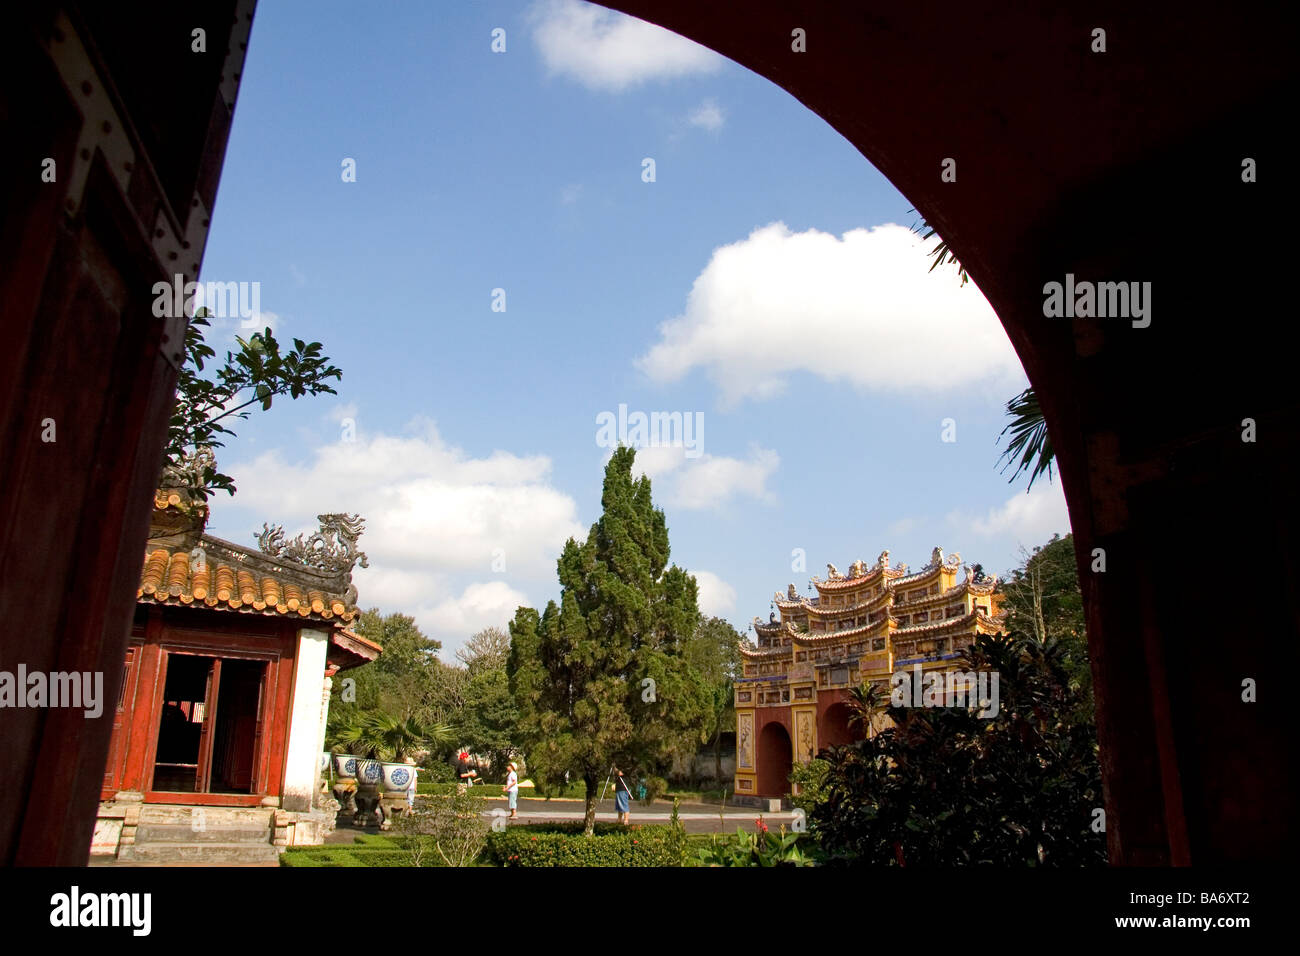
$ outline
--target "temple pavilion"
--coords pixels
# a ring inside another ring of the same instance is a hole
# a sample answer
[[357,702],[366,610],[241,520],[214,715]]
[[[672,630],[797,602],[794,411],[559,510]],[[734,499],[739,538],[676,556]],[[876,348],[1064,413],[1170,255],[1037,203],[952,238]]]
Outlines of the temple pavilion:
[[324,733],[333,674],[376,660],[382,648],[347,628],[359,614],[351,578],[354,565],[367,559],[355,546],[364,522],[354,515],[322,514],[320,532],[287,541],[280,526],[265,527],[252,548],[205,534],[208,504],[194,492],[205,460],[201,454],[164,474],[164,487],[155,494],[150,534],[143,560],[120,697],[110,714],[114,724],[91,855],[140,862],[250,862],[274,860],[283,846],[318,843],[334,826],[334,809],[320,789]]
[[874,683],[888,700],[891,673],[920,664],[922,672],[958,670],[961,652],[979,634],[1000,633],[1002,595],[994,594],[997,578],[980,576],[955,553],[946,556],[936,547],[929,562],[915,573],[905,565],[891,568],[888,551],[882,552],[874,566],[856,560],[846,576],[828,564],[828,578],[812,577],[816,597],[799,595],[794,585],[774,595],[775,610],[766,624],[754,618],[757,648],[743,647],[743,676],[736,681],[737,741],[736,795],[776,799],[790,793],[789,776],[795,760],[807,763],[823,748],[848,743],[874,730],[850,726],[849,698],[855,686]]

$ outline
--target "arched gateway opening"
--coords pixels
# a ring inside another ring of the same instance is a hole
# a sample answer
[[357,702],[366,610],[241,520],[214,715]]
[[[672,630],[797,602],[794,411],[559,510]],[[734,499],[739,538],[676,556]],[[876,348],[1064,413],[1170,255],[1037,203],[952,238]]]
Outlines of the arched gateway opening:
[[820,719],[818,729],[818,739],[820,747],[843,746],[865,737],[864,728],[850,723],[851,711],[846,703],[838,702],[828,707]]
[[[1283,693],[1242,701],[1242,682],[1275,669],[1278,602],[1237,602],[1210,625],[1175,568],[1247,560],[1278,581],[1300,578],[1299,423],[1286,324],[1271,322],[1278,275],[1258,245],[1204,224],[1286,221],[1295,199],[1282,167],[1294,13],[1285,6],[1223,5],[1189,20],[1174,4],[1083,6],[1028,18],[1015,7],[881,2],[865,17],[856,6],[752,0],[744,10],[687,0],[612,0],[606,4],[694,39],[779,84],[850,140],[944,237],[1000,317],[1042,404],[1070,511],[1092,658],[1111,861],[1120,864],[1179,864],[1290,859],[1298,836]],[[0,294],[9,346],[0,362],[0,616],[25,621],[20,661],[28,670],[103,673],[105,700],[119,699],[132,605],[177,372],[184,322],[151,317],[147,293],[154,282],[199,273],[255,5],[251,0],[209,4],[206,58],[167,39],[195,25],[166,3],[147,3],[131,19],[99,15],[87,4],[21,5],[0,37],[0,134],[23,147],[1,157]],[[113,728],[71,709],[9,711],[0,756],[9,778],[0,796],[0,863],[83,865]],[[1044,286],[1077,282],[1144,285],[1147,315],[1095,318],[1046,308]],[[62,780],[63,801],[35,798],[46,779]],[[58,180],[41,181],[42,156],[57,160]],[[58,422],[58,443],[38,440],[47,421]],[[1104,21],[1111,47],[1097,51],[1094,30]],[[1188,235],[1204,268],[1188,272]],[[11,639],[0,669],[17,670]]]
[[759,796],[777,798],[790,793],[789,777],[793,766],[793,753],[791,735],[781,723],[774,721],[765,725],[760,733],[758,744],[758,762],[759,772],[757,786]]

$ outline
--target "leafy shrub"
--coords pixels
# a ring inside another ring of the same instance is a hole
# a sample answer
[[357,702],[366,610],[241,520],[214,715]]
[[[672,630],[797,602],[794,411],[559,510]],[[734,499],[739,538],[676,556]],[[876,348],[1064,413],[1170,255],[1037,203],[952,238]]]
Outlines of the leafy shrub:
[[751,866],[815,866],[815,860],[809,852],[810,840],[801,840],[802,834],[785,832],[783,825],[778,833],[771,832],[759,816],[759,831],[752,834],[738,828],[734,839],[729,837],[711,840],[708,846],[697,851],[701,863],[706,866],[738,867]]
[[645,796],[640,798],[640,802],[648,805],[653,803],[656,798],[667,793],[668,789],[668,783],[664,778],[652,775],[647,775],[641,778],[640,783],[645,789]]
[[790,775],[790,783],[798,785],[799,793],[792,796],[791,801],[796,808],[802,809],[809,818],[813,817],[814,809],[826,801],[825,781],[831,764],[823,758],[812,759],[807,765],[796,762]]
[[448,866],[462,867],[470,865],[481,853],[489,831],[489,825],[483,817],[485,804],[482,798],[468,791],[430,801],[425,806],[401,815],[395,825],[398,835],[394,842],[408,855],[408,865],[421,866],[436,859]]
[[432,783],[450,783],[456,780],[455,771],[451,764],[444,760],[435,760],[426,767],[420,768],[419,779],[421,783],[426,780]]
[[1000,674],[1000,702],[998,714],[980,718],[974,708],[890,708],[894,726],[864,741],[829,749],[822,797],[809,814],[821,848],[841,862],[877,865],[942,866],[985,864],[1004,866],[1096,866],[1106,864],[1105,836],[1092,830],[1093,810],[1103,803],[1095,730],[1079,700],[1083,689],[1073,679],[1068,647],[1054,639],[979,637],[964,652],[963,668]]
[[611,824],[597,823],[592,837],[582,837],[582,823],[507,828],[504,832],[491,833],[484,858],[500,866],[521,867],[679,867],[687,864],[687,837],[681,828],[657,826],[649,827],[621,827]]

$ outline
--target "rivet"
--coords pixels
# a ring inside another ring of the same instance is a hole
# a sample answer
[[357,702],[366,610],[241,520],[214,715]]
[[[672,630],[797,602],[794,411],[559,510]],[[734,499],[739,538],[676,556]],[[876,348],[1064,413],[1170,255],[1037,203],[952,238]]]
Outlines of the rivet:
[[187,241],[183,241],[182,244],[182,248],[185,249],[189,249],[191,244]]
[[104,121],[102,125],[102,129],[105,134],[110,133],[112,129],[110,122]]
[[82,92],[86,95],[90,95],[93,91],[93,87],[89,81],[82,81],[81,88]]
[[197,207],[199,203],[198,199],[194,198],[191,203],[192,207]]
[[57,42],[62,42],[65,40],[65,36],[61,29],[55,28],[52,33],[53,39]]
[[205,219],[202,220],[202,224],[205,228],[209,226],[209,220],[205,218]]
[[173,251],[168,254],[168,259],[173,261],[178,258],[178,254],[174,251]]
[[80,157],[84,160],[88,160],[90,157],[90,150],[83,148],[80,152]]
[[124,161],[123,166],[126,172],[132,172],[133,165],[130,161]]
[[164,231],[160,228],[155,230],[155,235],[158,239],[164,236]]

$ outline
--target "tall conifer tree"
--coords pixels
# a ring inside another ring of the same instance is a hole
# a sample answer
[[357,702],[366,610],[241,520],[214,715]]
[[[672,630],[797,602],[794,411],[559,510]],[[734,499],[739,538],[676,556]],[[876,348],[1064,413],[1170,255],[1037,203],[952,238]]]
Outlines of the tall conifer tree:
[[550,781],[572,770],[586,783],[585,833],[592,833],[598,795],[612,765],[625,769],[656,772],[666,767],[673,753],[692,749],[699,744],[706,703],[705,687],[682,652],[699,618],[696,580],[680,568],[668,565],[669,545],[665,514],[652,503],[650,478],[632,479],[635,450],[619,447],[606,468],[602,498],[603,512],[583,544],[569,538],[557,565],[562,594],[540,614],[532,608],[519,608],[511,624],[510,685],[520,711],[520,727],[530,770]]

